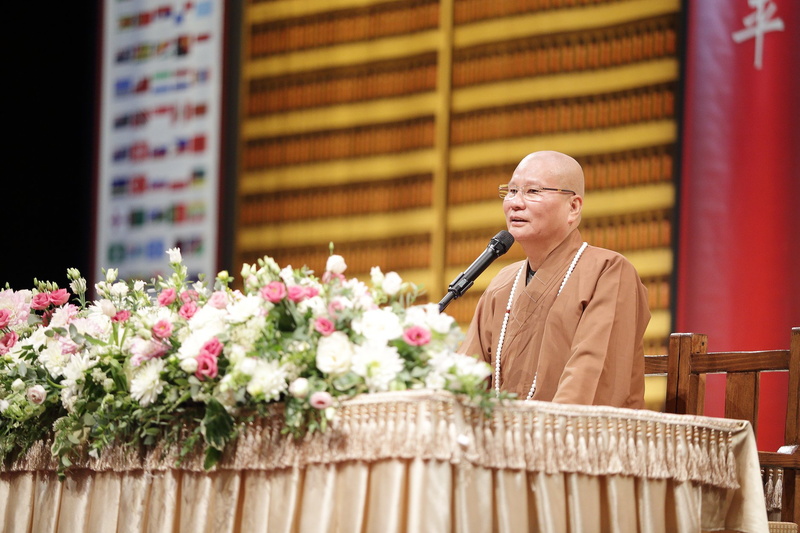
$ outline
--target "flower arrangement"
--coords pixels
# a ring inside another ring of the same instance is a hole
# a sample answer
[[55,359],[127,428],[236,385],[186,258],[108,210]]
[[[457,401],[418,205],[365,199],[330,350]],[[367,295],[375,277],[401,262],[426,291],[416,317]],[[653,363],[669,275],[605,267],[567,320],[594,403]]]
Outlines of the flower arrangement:
[[468,395],[490,409],[492,400],[484,384],[492,369],[485,362],[454,352],[462,333],[452,317],[439,312],[435,304],[413,305],[420,291],[393,272],[384,274],[377,266],[371,270],[371,285],[345,277],[346,263],[332,250],[321,279],[306,268],[279,267],[269,256],[242,268],[242,290],[231,289],[232,277],[223,270],[212,283],[188,280],[179,249],[167,250],[172,275],[149,282],[118,280],[116,269],[104,271],[105,279],[95,285],[97,300],[87,301],[87,283],[74,268],[67,271],[71,292],[52,283],[35,281],[33,290],[0,290],[0,461],[4,462],[25,453],[36,441],[47,440],[63,471],[84,454],[97,458],[108,446],[119,444],[151,446],[161,440],[181,445],[181,457],[203,450],[206,468],[213,467],[247,421],[266,414],[273,405],[282,404],[286,431],[298,436],[325,429],[342,400],[363,393],[414,388],[442,389]]

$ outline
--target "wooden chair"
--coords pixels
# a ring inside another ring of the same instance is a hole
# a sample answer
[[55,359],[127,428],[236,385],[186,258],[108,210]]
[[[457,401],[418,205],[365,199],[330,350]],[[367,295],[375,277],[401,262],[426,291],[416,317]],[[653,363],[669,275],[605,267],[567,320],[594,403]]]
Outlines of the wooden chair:
[[788,396],[784,444],[779,453],[774,451],[759,451],[759,459],[763,468],[782,468],[783,502],[781,506],[781,521],[798,523],[800,519],[800,489],[797,485],[800,478],[800,436],[799,432],[800,402],[800,327],[792,328],[790,349],[780,350],[729,352],[709,352],[706,334],[674,333],[670,335],[668,370],[677,370],[674,401],[670,404],[670,390],[667,391],[667,412],[703,415],[705,392],[705,375],[713,373],[726,373],[725,418],[749,420],[755,432],[758,422],[758,402],[761,372],[784,371],[789,373]]
[[666,396],[663,411],[670,413],[677,413],[677,389],[678,361],[676,357],[671,357],[667,354],[662,355],[645,355],[645,361],[644,370],[645,376],[666,376]]

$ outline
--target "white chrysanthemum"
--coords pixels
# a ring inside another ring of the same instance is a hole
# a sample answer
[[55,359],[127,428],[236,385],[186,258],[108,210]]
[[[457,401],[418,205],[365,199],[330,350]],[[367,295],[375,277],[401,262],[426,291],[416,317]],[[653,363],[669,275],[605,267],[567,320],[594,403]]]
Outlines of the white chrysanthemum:
[[284,283],[287,287],[298,284],[297,283],[294,278],[294,271],[290,264],[279,271],[279,276]]
[[354,351],[354,347],[345,333],[338,331],[334,331],[331,335],[321,338],[317,346],[316,363],[317,368],[324,373],[334,376],[339,376],[348,372],[351,367]]
[[266,316],[257,316],[251,318],[245,323],[236,326],[228,330],[228,333],[230,342],[238,344],[248,351],[252,349],[255,343],[260,338],[267,322]]
[[349,289],[352,295],[351,297],[354,307],[362,309],[372,309],[378,307],[368,286],[354,277],[343,284],[344,288]]
[[39,350],[47,344],[50,339],[46,333],[51,329],[43,327],[35,330],[33,332],[30,336],[20,341],[19,344],[21,346],[29,346],[35,350]]
[[39,360],[53,377],[59,377],[63,375],[64,368],[68,363],[70,356],[62,351],[61,343],[55,340],[53,340],[46,345],[39,355]]
[[[227,314],[226,319],[229,323],[237,324],[238,323],[243,323],[254,317],[263,315],[266,312],[274,305],[266,301],[259,296],[251,295],[240,298],[227,306],[226,310]],[[269,307],[265,307],[265,304],[269,304]]]
[[464,381],[475,383],[482,381],[491,375],[492,369],[490,365],[483,361],[473,357],[458,353],[443,350],[432,355],[429,361],[431,372],[428,377],[432,382],[438,379],[436,374],[445,380],[449,388],[454,389],[459,389]]
[[314,316],[319,316],[327,313],[327,306],[325,300],[319,296],[314,296],[314,297],[306,299],[300,302],[297,307],[298,307],[299,312],[304,313],[310,309]]
[[426,327],[431,330],[441,334],[445,334],[449,333],[455,324],[455,320],[452,316],[439,312],[437,304],[431,303],[423,305],[416,305],[409,308],[406,311],[404,323],[408,326],[412,326],[417,325]]
[[270,401],[278,398],[280,394],[287,390],[286,374],[277,361],[270,361],[258,360],[256,366],[255,370],[246,388],[247,392],[254,397],[266,401]]
[[107,315],[100,313],[91,313],[86,317],[77,318],[71,322],[80,334],[87,335],[100,340],[107,341],[113,333],[113,325],[111,320]]
[[371,343],[384,344],[393,339],[399,338],[403,333],[402,325],[398,316],[389,308],[366,310],[363,315],[353,320],[352,325],[353,330],[362,335]]
[[154,402],[163,390],[165,383],[161,379],[161,373],[166,365],[162,359],[154,359],[144,363],[135,370],[131,383],[131,396],[143,406],[146,406]]
[[188,321],[189,328],[193,331],[199,331],[201,330],[209,332],[209,337],[221,333],[225,328],[224,322],[227,312],[225,309],[218,309],[209,305],[200,308]]
[[382,344],[367,344],[356,347],[352,362],[352,372],[364,378],[370,392],[387,391],[391,383],[403,369],[403,362],[396,348]]

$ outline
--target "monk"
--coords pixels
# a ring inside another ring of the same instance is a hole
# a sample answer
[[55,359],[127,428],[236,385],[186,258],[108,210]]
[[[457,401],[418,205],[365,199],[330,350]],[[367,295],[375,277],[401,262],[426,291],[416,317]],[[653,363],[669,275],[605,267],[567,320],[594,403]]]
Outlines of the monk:
[[515,393],[518,398],[574,404],[601,405],[630,408],[644,408],[644,362],[643,339],[650,316],[646,289],[632,264],[617,252],[589,245],[583,241],[579,229],[584,191],[584,175],[580,164],[570,156],[555,151],[540,151],[528,155],[519,163],[507,185],[500,185],[500,192],[508,230],[525,252],[526,259],[503,268],[490,283],[480,299],[460,351],[481,357],[495,368],[490,385],[498,392]]

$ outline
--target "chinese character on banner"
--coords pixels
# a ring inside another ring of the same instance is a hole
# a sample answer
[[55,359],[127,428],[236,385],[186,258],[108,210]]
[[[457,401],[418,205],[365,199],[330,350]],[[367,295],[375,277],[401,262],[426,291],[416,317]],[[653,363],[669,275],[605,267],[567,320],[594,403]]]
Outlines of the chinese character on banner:
[[743,21],[745,28],[735,32],[731,35],[735,43],[741,43],[750,39],[755,39],[755,45],[754,64],[755,68],[760,70],[762,66],[763,51],[765,34],[775,31],[784,31],[784,24],[782,18],[773,18],[777,10],[776,4],[771,0],[748,0],[748,5],[756,11],[746,16]]

